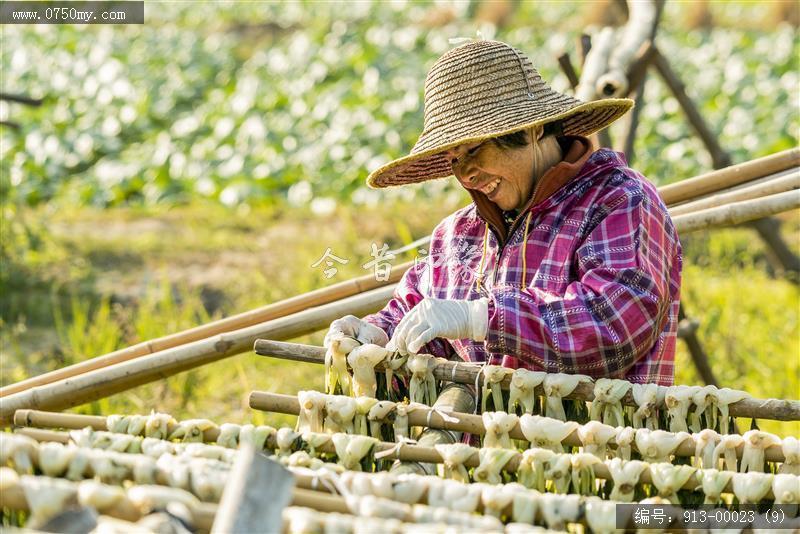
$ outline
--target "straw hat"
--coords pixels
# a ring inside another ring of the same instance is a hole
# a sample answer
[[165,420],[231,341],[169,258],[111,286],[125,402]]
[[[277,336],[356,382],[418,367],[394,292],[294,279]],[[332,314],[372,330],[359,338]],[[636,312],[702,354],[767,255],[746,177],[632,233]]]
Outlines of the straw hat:
[[565,135],[588,135],[608,126],[631,108],[634,101],[627,99],[609,99],[585,102],[555,91],[543,80],[528,58],[520,51],[502,42],[490,40],[477,40],[452,49],[439,58],[429,72],[425,84],[424,129],[410,154],[389,163],[371,173],[366,181],[370,187],[379,188],[420,182],[452,175],[451,165],[444,153],[449,149],[462,144],[476,142],[559,120]]

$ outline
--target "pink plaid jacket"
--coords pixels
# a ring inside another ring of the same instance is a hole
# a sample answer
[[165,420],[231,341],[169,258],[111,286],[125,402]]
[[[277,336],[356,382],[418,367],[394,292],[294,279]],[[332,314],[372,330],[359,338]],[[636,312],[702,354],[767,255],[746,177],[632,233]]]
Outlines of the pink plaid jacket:
[[433,231],[429,254],[404,274],[392,298],[382,311],[364,318],[391,335],[402,317],[425,297],[466,300],[489,297],[488,335],[486,341],[433,339],[422,351],[446,358],[547,371],[626,379],[636,383],[672,384],[682,261],[680,243],[671,219],[655,187],[627,165],[623,155],[605,148],[593,152],[587,138],[562,139],[568,156],[542,177],[532,198],[509,229],[498,222],[497,207],[478,192],[472,192],[475,202],[446,217]]

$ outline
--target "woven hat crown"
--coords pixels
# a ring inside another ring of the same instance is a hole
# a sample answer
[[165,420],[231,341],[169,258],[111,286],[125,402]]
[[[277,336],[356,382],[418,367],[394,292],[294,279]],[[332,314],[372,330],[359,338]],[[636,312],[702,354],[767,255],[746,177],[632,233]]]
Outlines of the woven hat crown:
[[609,99],[586,103],[554,90],[544,81],[527,56],[507,43],[490,40],[477,40],[452,49],[439,58],[431,68],[425,80],[423,131],[409,155],[389,163],[371,173],[367,181],[373,188],[419,182],[452,175],[451,166],[444,152],[461,144],[484,140],[554,121],[560,121],[564,135],[589,135],[607,126],[630,109],[634,103],[627,99]]
[[[450,51],[437,60],[429,72],[425,84],[424,130],[419,143],[412,149],[412,154],[423,151],[435,143],[458,141],[458,135],[463,135],[462,126],[478,134],[506,124],[515,107],[528,108],[533,104],[551,109],[555,106],[559,109],[567,109],[573,100],[552,90],[544,81],[527,56],[515,48],[498,41],[480,40],[463,45]],[[484,123],[475,123],[476,117],[480,117]]]

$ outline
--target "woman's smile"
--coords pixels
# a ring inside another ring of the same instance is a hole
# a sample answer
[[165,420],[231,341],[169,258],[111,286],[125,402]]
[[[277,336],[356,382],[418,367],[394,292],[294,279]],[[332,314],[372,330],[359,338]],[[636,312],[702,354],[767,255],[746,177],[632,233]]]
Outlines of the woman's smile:
[[486,195],[489,196],[496,190],[502,180],[498,178],[485,186],[479,190]]

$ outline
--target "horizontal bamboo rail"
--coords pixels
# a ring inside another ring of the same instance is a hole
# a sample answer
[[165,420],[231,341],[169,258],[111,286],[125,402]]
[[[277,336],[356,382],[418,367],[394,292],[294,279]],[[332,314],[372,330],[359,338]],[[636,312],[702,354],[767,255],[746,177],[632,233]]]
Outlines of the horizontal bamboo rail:
[[[734,416],[763,419],[791,421],[800,420],[800,401],[773,399],[744,399],[729,405],[729,413]],[[260,339],[255,344],[254,350],[257,355],[320,364],[324,364],[325,348],[316,346]],[[480,365],[461,362],[441,361],[434,370],[434,375],[437,380],[468,384],[483,383]],[[589,401],[594,399],[594,384],[579,383],[573,392],[565,398]],[[623,405],[636,406],[630,391],[622,399]],[[510,389],[511,376],[506,376],[501,383],[501,389]],[[542,387],[538,386],[535,393],[544,395]],[[375,369],[382,370],[384,365],[380,364]],[[402,368],[397,372],[403,372]]]
[[800,169],[795,168],[778,173],[756,182],[751,182],[742,187],[735,188],[721,193],[684,203],[670,208],[669,212],[672,217],[709,208],[744,200],[748,200],[800,188]]
[[[392,268],[388,281],[378,281],[371,275],[355,278],[200,326],[144,342],[37,376],[0,388],[0,398],[35,387],[55,382],[144,356],[227,332],[248,327],[301,311],[310,307],[319,306],[366,291],[397,282],[414,262],[408,262]],[[793,149],[732,166],[662,187],[659,191],[666,204],[670,204],[694,199],[702,195],[712,193],[800,165],[800,150]],[[423,238],[417,242],[421,246],[429,241]]]
[[[456,421],[448,421],[439,413],[429,408],[425,409],[421,408],[408,412],[409,426],[415,426],[464,432],[476,435],[485,435],[485,428],[481,416],[456,412],[446,412]],[[294,396],[256,391],[250,393],[249,402],[250,407],[257,410],[274,413],[281,413],[291,415],[299,415],[300,407],[298,399]],[[780,445],[773,445],[765,449],[765,458],[769,461],[782,463],[785,459]],[[693,440],[682,443],[675,451],[674,456],[690,457],[695,454],[695,445]],[[576,430],[561,441],[563,445],[579,447],[583,445]],[[527,441],[518,422],[509,432],[509,436],[514,439]],[[737,458],[741,458],[744,446],[740,445],[736,449]],[[631,450],[636,450],[636,446],[633,442]],[[616,440],[612,439],[609,443],[613,444]]]
[[[290,506],[302,506],[322,512],[352,513],[343,497],[326,493],[323,487],[318,490],[295,487],[292,491]],[[192,524],[202,532],[210,532],[218,506],[216,503],[201,502],[190,510]],[[0,494],[0,507],[13,510],[29,511],[29,506],[21,485],[17,484],[6,488]],[[143,516],[128,498],[123,498],[112,507],[102,512],[106,515],[127,521],[135,522]]]
[[17,392],[64,379],[174,347],[290,315],[307,309],[336,301],[399,281],[406,270],[413,265],[413,261],[393,267],[387,281],[378,281],[373,274],[351,279],[258,308],[176,333],[144,342],[18,382],[0,388],[0,398]]
[[250,350],[255,340],[264,337],[275,337],[281,339],[289,339],[325,328],[334,320],[348,314],[366,315],[382,308],[394,292],[394,284],[278,319],[165,350],[105,368],[94,370],[79,376],[32,388],[3,398],[0,404],[0,424],[10,423],[16,410],[25,408],[40,409],[64,409],[109,396],[134,387]]
[[705,194],[712,193],[791,168],[800,166],[800,149],[794,148],[788,150],[713,171],[691,178],[660,187],[659,192],[664,202],[668,205],[689,200]]
[[[21,427],[52,428],[81,429],[88,427],[100,431],[108,431],[106,416],[100,416],[76,414],[70,414],[26,409],[16,410],[13,419],[13,425]],[[203,442],[216,442],[220,432],[218,427],[214,427],[203,432]],[[168,435],[178,426],[174,424],[170,424],[167,429]]]
[[[0,495],[0,508],[25,511],[30,511],[27,499],[20,484],[15,484],[4,488]],[[217,508],[216,504],[200,502],[202,503],[189,509],[193,525],[203,532],[210,531]],[[122,520],[134,522],[144,516],[129,499],[125,497],[108,509],[104,510],[103,514]],[[39,477],[43,479],[52,477]]]
[[[401,461],[440,464],[444,463],[442,456],[435,448],[403,443],[399,448],[397,443],[385,442],[379,442],[375,445],[374,452],[379,453],[386,451],[395,452],[389,458]],[[18,428],[15,432],[24,435],[41,442],[52,441],[66,444],[70,442],[69,434],[63,432],[26,428]],[[612,479],[610,471],[604,463],[599,463],[592,466],[596,478],[607,480]],[[522,453],[516,453],[506,464],[502,469],[508,472],[516,473],[522,459]],[[328,454],[336,454],[335,445],[330,440],[316,448],[317,451]],[[480,464],[479,455],[477,451],[462,464],[468,468],[477,468]],[[642,473],[639,479],[639,483],[649,484],[653,482],[648,466]],[[266,448],[277,448],[274,435],[267,440]],[[682,487],[686,489],[697,489],[697,484],[690,480]],[[728,493],[732,493],[732,481],[723,490]],[[771,489],[766,498],[772,498]],[[320,510],[324,511],[336,511],[334,510]],[[317,488],[319,492],[323,488]]]
[[793,190],[754,199],[745,200],[677,216],[673,218],[673,222],[679,233],[686,233],[699,230],[704,230],[716,227],[733,225],[800,208],[800,191]]

